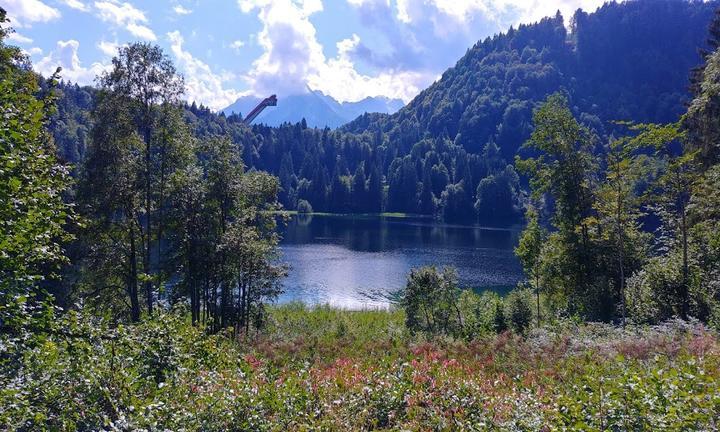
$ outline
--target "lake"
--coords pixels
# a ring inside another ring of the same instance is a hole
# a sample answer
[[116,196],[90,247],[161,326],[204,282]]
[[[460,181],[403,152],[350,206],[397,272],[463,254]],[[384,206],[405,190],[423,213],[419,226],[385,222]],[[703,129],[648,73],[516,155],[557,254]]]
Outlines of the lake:
[[278,302],[302,301],[308,304],[327,304],[350,309],[386,307],[393,293],[404,287],[410,269],[425,265],[452,266],[457,268],[461,286],[477,290],[490,289],[505,291],[522,279],[521,267],[513,252],[520,234],[519,229],[501,229],[443,224],[431,219],[415,217],[312,215],[294,215],[282,230],[283,239],[281,243],[282,260],[291,267],[284,284],[285,292],[279,297]]

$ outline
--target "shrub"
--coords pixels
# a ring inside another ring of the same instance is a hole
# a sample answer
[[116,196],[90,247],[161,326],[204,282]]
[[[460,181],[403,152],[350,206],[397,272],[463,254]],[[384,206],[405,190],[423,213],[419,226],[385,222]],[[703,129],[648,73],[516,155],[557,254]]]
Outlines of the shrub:
[[493,317],[493,330],[497,333],[502,333],[508,329],[507,321],[505,315],[504,305],[502,300],[498,299],[495,303],[495,307]]
[[401,303],[404,307],[406,315],[406,325],[411,332],[420,331],[435,333],[451,334],[456,336],[461,334],[463,325],[461,313],[459,307],[459,302],[461,291],[457,285],[457,274],[453,268],[445,268],[440,272],[433,266],[411,270]]
[[471,339],[487,335],[495,330],[493,323],[495,310],[494,309],[496,303],[501,300],[497,293],[487,290],[479,294],[469,289],[462,291],[459,301],[459,306],[461,313],[463,324],[463,336],[467,339]]
[[313,209],[311,205],[307,200],[301,199],[298,201],[297,208],[297,212],[300,213],[304,214],[308,214],[313,212]]
[[524,334],[531,324],[532,316],[532,312],[528,297],[524,291],[514,291],[509,294],[507,299],[509,311],[509,318],[513,331],[519,334]]

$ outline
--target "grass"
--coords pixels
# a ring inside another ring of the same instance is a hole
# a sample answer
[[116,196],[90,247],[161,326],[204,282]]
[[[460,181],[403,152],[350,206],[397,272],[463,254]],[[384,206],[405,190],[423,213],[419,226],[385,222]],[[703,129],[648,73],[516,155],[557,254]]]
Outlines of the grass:
[[539,431],[564,430],[717,430],[720,413],[720,347],[716,334],[697,323],[671,322],[661,326],[620,328],[596,324],[557,323],[551,328],[534,329],[525,337],[512,334],[481,334],[467,340],[412,335],[405,329],[403,311],[354,311],[289,304],[270,308],[267,328],[234,342],[224,335],[208,336],[189,325],[184,314],[170,314],[116,330],[74,314],[64,320],[80,338],[45,337],[24,355],[22,374],[2,379],[3,389],[0,393],[0,424],[9,430],[160,430],[237,431],[464,430],[516,430]]

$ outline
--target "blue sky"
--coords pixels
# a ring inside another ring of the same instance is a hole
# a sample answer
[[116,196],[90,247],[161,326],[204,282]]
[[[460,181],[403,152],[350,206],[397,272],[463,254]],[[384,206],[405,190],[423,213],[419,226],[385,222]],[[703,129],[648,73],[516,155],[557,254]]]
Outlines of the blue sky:
[[118,46],[134,41],[149,41],[159,44],[173,60],[187,82],[186,98],[220,110],[244,94],[264,96],[274,92],[280,96],[301,93],[310,89],[323,91],[341,101],[353,101],[377,95],[400,98],[407,102],[458,60],[473,43],[519,23],[533,22],[560,9],[567,21],[576,9],[595,10],[604,0],[144,0],[4,0],[3,4],[16,31],[10,41],[27,51],[39,73],[48,74],[61,65],[65,79],[82,84],[92,84],[96,75],[105,71]]

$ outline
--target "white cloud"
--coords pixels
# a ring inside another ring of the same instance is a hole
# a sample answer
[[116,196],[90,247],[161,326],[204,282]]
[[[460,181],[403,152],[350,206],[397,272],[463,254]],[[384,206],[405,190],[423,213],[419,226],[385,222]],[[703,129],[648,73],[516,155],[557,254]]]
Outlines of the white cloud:
[[129,3],[121,3],[115,0],[108,1],[96,1],[94,4],[98,12],[100,17],[103,21],[110,22],[118,26],[123,27],[134,36],[139,38],[153,41],[157,39],[155,34],[150,28],[143,24],[149,22],[143,11],[139,10]]
[[139,38],[147,40],[155,41],[157,38],[153,31],[149,27],[135,23],[129,23],[126,28],[131,34]]
[[27,27],[36,22],[46,22],[61,18],[60,12],[56,9],[39,0],[4,0],[2,6],[7,11],[8,17],[14,27]]
[[70,8],[82,11],[88,11],[89,7],[84,3],[78,0],[62,0],[62,4],[63,3]]
[[177,5],[173,7],[173,11],[178,15],[187,15],[192,13],[192,10],[186,8],[181,5]]
[[74,82],[83,85],[92,84],[96,77],[110,68],[110,66],[95,62],[89,68],[82,65],[78,55],[79,42],[73,39],[66,41],[58,41],[55,50],[44,57],[33,66],[42,75],[48,76],[55,72],[58,66],[62,67],[61,77],[65,80]]
[[38,47],[32,47],[26,50],[24,48],[22,51],[28,56],[30,56],[42,54],[42,49]]
[[235,40],[228,46],[231,48],[237,51],[244,46],[245,46],[245,42],[244,42],[241,40]]
[[309,19],[312,14],[322,10],[322,3],[318,1],[268,0],[240,0],[238,4],[243,12],[248,13],[256,10],[263,27],[257,35],[257,42],[264,52],[254,62],[251,70],[246,77],[255,95],[277,94],[281,96],[306,92],[308,88],[330,94],[339,101],[355,101],[370,96],[383,95],[402,98],[405,102],[417,93],[421,84],[427,82],[428,78],[423,72],[386,69],[374,75],[366,75],[358,72],[349,54],[361,42],[357,35],[337,43],[338,57],[327,59],[323,52],[323,48],[317,39],[315,28]]
[[349,4],[355,7],[359,7],[369,5],[382,5],[389,6],[390,4],[390,0],[347,0]]
[[218,74],[213,72],[210,66],[195,57],[183,48],[184,39],[178,30],[167,34],[168,39],[179,70],[184,74],[187,99],[201,103],[213,109],[219,110],[229,105],[244,94],[233,89],[225,88],[224,84],[235,76],[226,72]]
[[8,35],[7,39],[14,42],[22,44],[29,44],[33,42],[33,39],[30,38],[22,35],[16,32],[13,32]]
[[271,1],[267,0],[242,0],[239,2],[241,10],[247,13],[257,8],[259,18],[263,26],[257,37],[257,42],[264,51],[262,55],[254,61],[252,69],[248,75],[252,88],[258,95],[276,93],[282,95],[302,93],[307,90],[308,76],[317,72],[317,68],[325,62],[322,47],[317,40],[314,25],[308,20],[311,13],[322,8],[313,2],[297,2],[290,0]]
[[383,96],[401,99],[406,102],[416,95],[426,83],[432,80],[433,76],[419,71],[385,70],[373,76],[360,74],[356,69],[349,55],[360,42],[360,38],[355,34],[350,38],[337,42],[338,57],[330,59],[319,67],[317,73],[308,76],[308,83],[311,88],[318,89],[340,101],[355,101],[370,96]]
[[103,40],[97,43],[97,48],[101,51],[108,57],[112,57],[117,56],[119,48],[124,45],[115,42],[111,42]]
[[567,22],[578,8],[591,12],[604,4],[607,0],[499,0],[493,1],[483,0],[495,11],[499,21],[501,16],[512,17],[514,22],[503,22],[504,25],[535,22],[545,17],[554,15],[559,10]]
[[323,10],[322,1],[320,0],[286,0],[288,1],[280,0],[238,0],[238,4],[243,12],[247,13],[256,8],[264,8],[277,6],[286,7],[291,7],[300,11],[303,15],[308,16],[312,14]]

